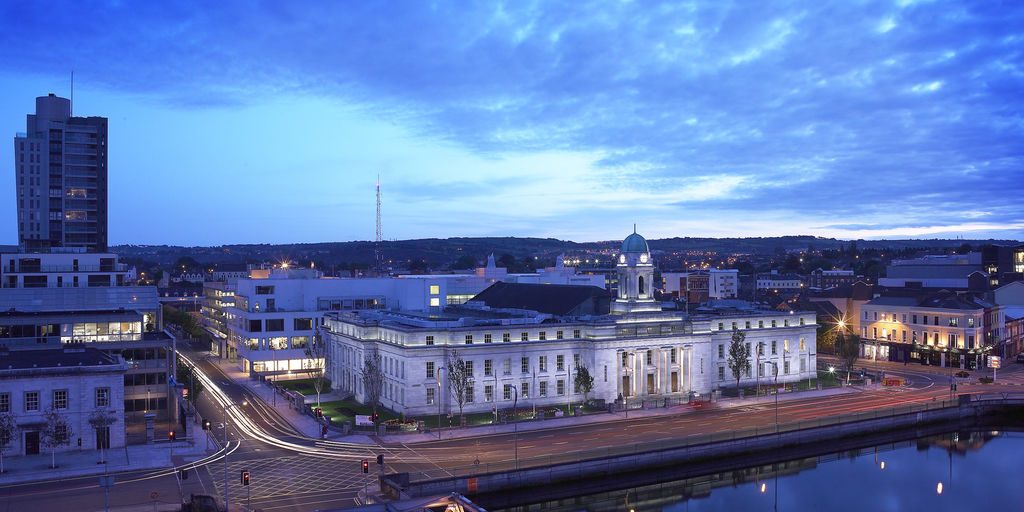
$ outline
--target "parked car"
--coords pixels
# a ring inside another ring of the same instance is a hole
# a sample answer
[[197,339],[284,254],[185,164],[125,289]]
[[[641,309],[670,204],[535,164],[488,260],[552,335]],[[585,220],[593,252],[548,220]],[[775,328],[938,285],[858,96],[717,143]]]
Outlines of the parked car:
[[1023,353],[1016,355],[1016,362],[1019,363],[1024,363],[1024,353]]

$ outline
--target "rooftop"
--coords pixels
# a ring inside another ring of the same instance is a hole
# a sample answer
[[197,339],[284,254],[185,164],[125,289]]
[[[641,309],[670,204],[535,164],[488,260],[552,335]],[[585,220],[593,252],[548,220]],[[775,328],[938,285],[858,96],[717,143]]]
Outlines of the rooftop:
[[42,368],[59,368],[89,366],[97,366],[114,368],[124,364],[119,357],[113,356],[91,347],[82,347],[80,348],[48,349],[40,350],[6,350],[0,349],[0,371]]
[[579,309],[584,303],[597,301],[609,298],[606,290],[593,286],[534,284],[496,282],[469,301],[481,303],[492,309],[519,309],[554,315],[567,315]]

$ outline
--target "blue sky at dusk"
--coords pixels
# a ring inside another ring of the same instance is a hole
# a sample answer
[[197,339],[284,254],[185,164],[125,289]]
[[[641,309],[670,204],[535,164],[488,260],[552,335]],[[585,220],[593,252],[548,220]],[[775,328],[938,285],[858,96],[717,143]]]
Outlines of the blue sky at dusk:
[[581,241],[619,239],[635,224],[649,238],[676,236],[765,236],[807,234],[845,238],[955,237],[1024,239],[1024,1],[907,1],[855,2],[463,2],[227,2],[0,2],[0,130],[7,139],[0,152],[0,245],[17,243],[12,136],[21,131],[38,95],[69,94],[69,71],[75,70],[75,114],[110,117],[110,243],[203,245],[363,240],[374,238],[374,181],[382,175],[385,237],[540,236]]

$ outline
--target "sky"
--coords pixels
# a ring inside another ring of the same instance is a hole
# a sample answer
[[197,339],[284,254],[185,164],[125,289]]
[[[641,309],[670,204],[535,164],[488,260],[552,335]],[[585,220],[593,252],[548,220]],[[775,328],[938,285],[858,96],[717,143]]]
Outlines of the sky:
[[[537,236],[582,241],[622,239],[634,226],[647,237],[814,235],[847,239],[956,237],[1024,239],[1024,1],[787,1],[409,2],[1,2],[0,12],[0,133],[23,132],[36,97],[51,92],[67,97],[74,69],[74,114],[109,117],[110,243],[200,245],[372,240],[375,234],[375,182],[381,182],[385,239],[469,236]],[[0,146],[0,244],[17,244],[13,143]]]

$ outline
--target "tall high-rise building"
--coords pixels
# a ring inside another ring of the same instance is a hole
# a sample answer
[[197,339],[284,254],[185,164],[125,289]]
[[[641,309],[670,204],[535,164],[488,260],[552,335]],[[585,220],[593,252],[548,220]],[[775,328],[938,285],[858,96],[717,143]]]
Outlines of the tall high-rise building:
[[55,247],[77,248],[92,252],[106,252],[108,243],[107,220],[108,211],[107,194],[107,119],[103,117],[73,117],[69,100],[52,94],[36,98],[36,112],[27,115],[26,132],[17,134],[14,141],[19,243],[24,251],[40,251]]

